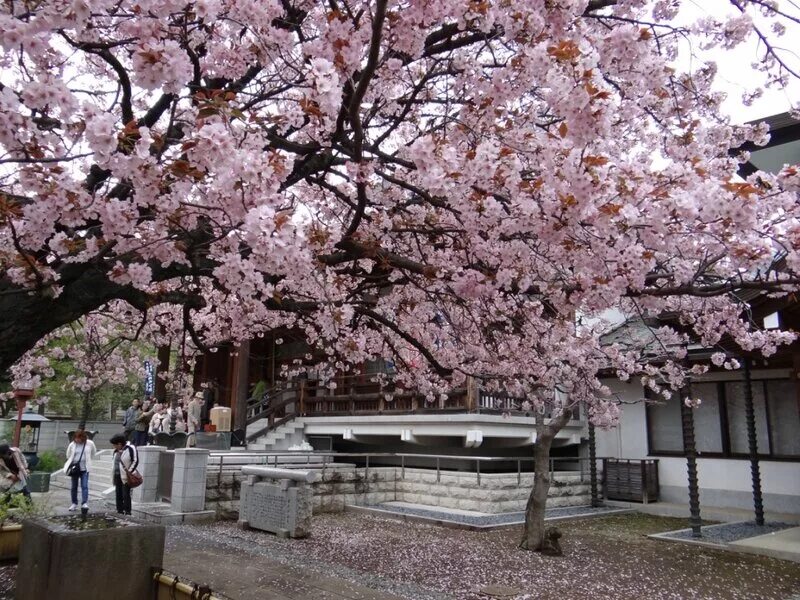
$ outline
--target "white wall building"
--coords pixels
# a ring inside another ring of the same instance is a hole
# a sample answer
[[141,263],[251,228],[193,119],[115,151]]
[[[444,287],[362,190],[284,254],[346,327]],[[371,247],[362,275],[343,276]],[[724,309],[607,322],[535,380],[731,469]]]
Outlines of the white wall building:
[[[694,415],[698,454],[697,460],[701,507],[753,509],[752,484],[740,390],[743,385],[740,373],[710,374],[702,384],[693,386],[693,396],[706,397]],[[689,507],[687,465],[682,450],[680,410],[677,397],[657,405],[643,402],[644,390],[639,382],[626,383],[616,380],[607,382],[622,401],[634,403],[625,405],[618,428],[597,432],[597,456],[658,459],[660,501],[680,504]],[[761,434],[759,442],[759,460],[764,506],[767,512],[800,515],[800,418],[794,381],[786,371],[753,370],[753,377],[757,430]],[[765,386],[768,394],[767,400],[756,390]]]

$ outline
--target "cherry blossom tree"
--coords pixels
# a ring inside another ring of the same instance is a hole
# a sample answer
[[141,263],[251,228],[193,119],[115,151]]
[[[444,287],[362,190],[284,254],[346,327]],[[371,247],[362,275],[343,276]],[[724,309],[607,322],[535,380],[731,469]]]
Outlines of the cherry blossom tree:
[[[748,101],[764,86],[781,86],[797,72],[775,39],[799,19],[772,2],[735,0],[706,3],[712,16],[678,27],[679,0],[368,0],[51,0],[2,3],[0,23],[0,369],[8,369],[51,332],[98,309],[139,310],[144,323],[171,314],[149,332],[169,338],[187,333],[196,346],[250,337],[279,326],[301,328],[337,369],[378,357],[395,361],[399,381],[434,398],[469,377],[527,400],[553,417],[539,424],[536,479],[523,546],[535,550],[541,543],[549,470],[540,468],[554,436],[580,402],[597,425],[614,424],[620,408],[597,377],[606,368],[625,378],[640,377],[653,389],[680,388],[688,374],[680,361],[688,338],[711,346],[727,335],[745,348],[770,353],[790,336],[761,331],[748,321],[734,290],[755,289],[782,295],[798,289],[798,167],[737,179],[737,168],[748,156],[730,150],[769,139],[764,126],[734,126],[721,114],[713,61],[680,61],[687,51],[726,52],[752,39],[759,43]],[[660,361],[640,348],[600,345],[608,308],[643,317],[669,313],[678,326],[659,329]]]
[[[96,311],[45,336],[19,361],[12,367],[12,375],[17,379],[28,382],[39,391],[36,400],[39,404],[47,404],[51,399],[45,392],[73,395],[79,399],[79,429],[84,429],[92,409],[96,406],[101,392],[112,386],[135,386],[129,391],[130,397],[135,397],[139,383],[144,377],[144,362],[149,356],[147,344],[135,342],[131,323],[118,318],[126,312],[122,310],[112,313]],[[57,364],[69,364],[69,369],[56,380]]]

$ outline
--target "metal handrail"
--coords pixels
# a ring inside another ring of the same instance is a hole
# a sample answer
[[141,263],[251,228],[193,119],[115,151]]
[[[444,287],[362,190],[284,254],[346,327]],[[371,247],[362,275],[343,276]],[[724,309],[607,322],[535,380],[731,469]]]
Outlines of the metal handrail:
[[[317,465],[321,463],[323,472],[328,466],[335,465],[334,458],[364,458],[367,478],[371,459],[386,457],[400,458],[401,478],[405,479],[406,458],[434,459],[436,463],[437,482],[441,481],[441,459],[448,459],[474,462],[477,482],[480,487],[482,474],[480,464],[484,462],[517,462],[517,481],[521,483],[523,462],[534,462],[535,458],[530,456],[495,457],[431,454],[403,453],[349,453],[327,452],[272,452],[268,451],[238,452],[212,451],[208,458],[219,458],[218,469],[220,484],[225,462],[229,468],[253,463],[252,458],[264,459],[261,464],[268,465],[271,458],[277,467],[279,457],[306,457],[305,465]],[[582,483],[588,468],[584,469],[583,464],[592,461],[587,457],[549,457],[549,473],[554,474],[556,463],[561,462],[579,463],[579,471],[564,471],[580,473]],[[252,460],[238,463],[227,459],[247,458]],[[602,462],[605,457],[595,457],[595,463]],[[295,465],[303,465],[296,461]],[[375,464],[373,459],[373,469]]]

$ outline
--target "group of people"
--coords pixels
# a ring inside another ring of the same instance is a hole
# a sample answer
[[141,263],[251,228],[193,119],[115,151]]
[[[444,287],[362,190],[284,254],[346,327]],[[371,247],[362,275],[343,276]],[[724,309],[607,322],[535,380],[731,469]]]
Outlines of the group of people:
[[[97,454],[96,446],[84,430],[80,429],[74,433],[66,451],[66,460],[63,467],[63,472],[71,478],[71,504],[68,511],[78,510],[78,488],[80,484],[81,498],[81,508],[88,510],[89,478],[93,462]],[[113,480],[116,491],[116,509],[119,514],[131,514],[131,487],[129,483],[129,475],[138,468],[138,452],[135,446],[129,442],[124,434],[116,434],[109,440],[114,448],[113,469]],[[21,494],[28,501],[32,500],[27,485],[29,470],[27,460],[20,449],[0,443],[0,501],[7,502],[17,494]]]
[[203,401],[202,393],[198,392],[188,402],[182,401],[174,410],[167,405],[147,400],[141,402],[135,398],[130,407],[126,410],[123,422],[123,427],[126,439],[136,446],[143,446],[154,442],[155,435],[160,432],[171,432],[174,419],[174,431],[188,433],[190,445],[194,442],[194,434],[200,430]]
[[[77,430],[67,448],[64,473],[71,477],[71,503],[68,511],[75,511],[78,507],[78,486],[80,482],[81,494],[81,509],[88,509],[89,475],[92,468],[92,462],[96,456],[97,452],[96,446],[83,430]],[[116,511],[120,514],[131,515],[131,488],[129,481],[131,473],[136,471],[138,466],[138,449],[121,433],[111,437],[110,442],[114,449],[112,474],[116,495]]]
[[[135,399],[126,411],[123,422],[124,433],[116,434],[109,440],[114,449],[112,474],[116,495],[116,511],[121,514],[131,515],[131,473],[137,473],[139,460],[137,447],[152,443],[155,434],[162,431],[170,432],[172,419],[176,419],[174,430],[188,433],[190,446],[194,441],[194,434],[201,429],[203,399],[201,393],[196,393],[189,402],[183,402],[174,410],[163,404]],[[80,429],[74,433],[66,451],[66,461],[62,471],[71,478],[71,504],[68,511],[78,510],[78,486],[81,492],[80,508],[88,510],[89,488],[89,478],[93,462],[97,454],[97,447],[84,430]],[[6,444],[0,444],[0,492],[4,501],[20,493],[29,501],[31,497],[27,485],[29,473],[28,464],[22,451]]]

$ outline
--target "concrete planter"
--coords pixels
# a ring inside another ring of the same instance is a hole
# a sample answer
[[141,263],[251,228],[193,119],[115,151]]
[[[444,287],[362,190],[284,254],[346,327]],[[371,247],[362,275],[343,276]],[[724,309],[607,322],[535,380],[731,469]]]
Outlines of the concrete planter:
[[41,493],[49,491],[50,483],[50,473],[38,472],[32,472],[27,479],[27,486],[30,492],[39,492]]
[[74,600],[77,589],[82,600],[140,600],[153,597],[152,570],[162,568],[165,532],[162,526],[118,519],[109,515],[95,514],[88,517],[75,516],[28,520],[23,524],[18,570],[26,575],[17,579],[16,600]]
[[0,561],[13,560],[17,559],[19,555],[19,551],[22,537],[22,525],[18,524],[5,524],[0,527]]

